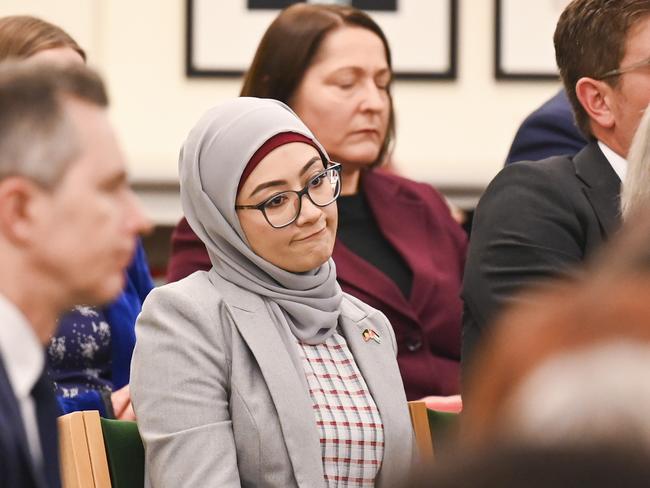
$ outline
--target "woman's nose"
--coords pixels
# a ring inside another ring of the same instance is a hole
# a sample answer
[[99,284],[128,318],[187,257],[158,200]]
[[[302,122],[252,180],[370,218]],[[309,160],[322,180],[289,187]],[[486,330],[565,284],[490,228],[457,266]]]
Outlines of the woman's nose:
[[307,194],[301,196],[301,207],[300,212],[295,222],[299,225],[303,225],[306,223],[310,223],[314,221],[319,219],[322,213],[322,209],[314,204],[308,196]]
[[387,102],[385,90],[378,87],[375,82],[371,80],[365,84],[362,96],[363,96],[361,105],[362,109],[379,111],[385,108]]

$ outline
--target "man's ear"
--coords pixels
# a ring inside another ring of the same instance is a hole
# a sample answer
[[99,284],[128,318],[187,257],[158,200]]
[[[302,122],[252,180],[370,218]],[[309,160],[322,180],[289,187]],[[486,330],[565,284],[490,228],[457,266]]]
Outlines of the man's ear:
[[594,124],[605,129],[611,129],[615,124],[615,118],[611,106],[612,100],[611,93],[613,89],[609,84],[604,81],[586,77],[579,79],[576,85],[576,94],[579,101],[591,120],[593,126]]
[[18,176],[10,176],[0,180],[0,231],[6,239],[16,244],[23,244],[32,240],[34,236],[32,231],[34,223],[35,212],[34,201],[42,191],[35,183],[24,177]]

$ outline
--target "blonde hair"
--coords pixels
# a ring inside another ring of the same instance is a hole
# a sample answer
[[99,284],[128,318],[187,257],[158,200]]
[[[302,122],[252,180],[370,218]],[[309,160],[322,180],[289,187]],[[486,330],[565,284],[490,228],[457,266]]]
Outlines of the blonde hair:
[[646,109],[632,142],[628,157],[628,166],[626,176],[622,186],[621,201],[621,210],[624,221],[629,220],[631,216],[639,213],[642,208],[650,208],[650,110]]
[[70,35],[58,26],[32,16],[8,16],[0,18],[0,62],[10,58],[27,58],[39,52],[50,49],[67,47],[77,52],[86,61],[86,55],[84,51]]

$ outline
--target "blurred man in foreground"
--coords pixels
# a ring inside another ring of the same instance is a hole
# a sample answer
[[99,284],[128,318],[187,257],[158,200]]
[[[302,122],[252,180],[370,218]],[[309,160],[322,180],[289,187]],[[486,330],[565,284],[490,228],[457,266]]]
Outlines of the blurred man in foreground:
[[56,426],[57,403],[44,371],[44,347],[53,332],[58,315],[78,303],[93,305],[110,301],[121,291],[124,284],[124,271],[131,259],[136,243],[136,236],[147,228],[148,223],[127,183],[124,161],[106,114],[107,98],[103,83],[95,73],[83,66],[61,68],[24,62],[7,64],[0,68],[0,266],[4,270],[0,279],[0,486],[41,487],[59,486]]

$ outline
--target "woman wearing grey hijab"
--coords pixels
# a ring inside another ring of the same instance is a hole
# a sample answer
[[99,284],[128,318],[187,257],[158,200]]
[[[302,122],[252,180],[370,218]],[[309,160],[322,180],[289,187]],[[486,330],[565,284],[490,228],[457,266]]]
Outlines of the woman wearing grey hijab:
[[405,480],[413,457],[413,438],[403,386],[395,357],[397,349],[393,329],[382,314],[340,290],[331,256],[337,225],[336,199],[340,192],[340,169],[296,115],[283,103],[268,99],[238,98],[207,111],[190,133],[182,149],[179,163],[182,207],[191,226],[206,245],[213,265],[209,272],[198,271],[181,281],[157,288],[147,298],[136,326],[137,342],[133,359],[131,385],[133,402],[146,451],[147,476],[151,486],[279,486],[393,486]]

